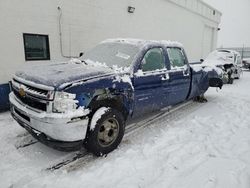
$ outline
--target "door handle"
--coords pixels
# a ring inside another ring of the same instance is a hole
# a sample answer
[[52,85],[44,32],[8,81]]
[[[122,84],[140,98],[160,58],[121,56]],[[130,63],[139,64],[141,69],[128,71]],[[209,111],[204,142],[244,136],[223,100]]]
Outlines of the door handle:
[[169,73],[165,73],[167,74],[162,75],[162,81],[166,81],[170,79]]
[[188,77],[190,75],[188,70],[183,70],[183,75],[184,77]]

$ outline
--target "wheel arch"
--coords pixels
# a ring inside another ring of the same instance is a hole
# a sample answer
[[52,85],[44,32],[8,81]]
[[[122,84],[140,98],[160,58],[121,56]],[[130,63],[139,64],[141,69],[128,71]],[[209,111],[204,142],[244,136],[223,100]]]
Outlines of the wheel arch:
[[96,111],[97,110],[102,107],[109,107],[115,109],[120,112],[123,115],[125,122],[127,118],[128,118],[130,110],[130,103],[128,97],[124,94],[120,94],[115,91],[113,91],[109,93],[104,95],[102,94],[97,95],[93,97],[88,106],[91,112],[89,116],[90,116],[90,119]]

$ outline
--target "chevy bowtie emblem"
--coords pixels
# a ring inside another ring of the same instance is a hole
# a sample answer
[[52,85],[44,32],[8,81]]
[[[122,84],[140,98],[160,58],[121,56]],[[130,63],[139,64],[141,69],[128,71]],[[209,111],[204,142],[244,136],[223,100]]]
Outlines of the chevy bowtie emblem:
[[19,91],[19,93],[21,97],[25,97],[26,94],[24,89],[22,88],[20,88]]

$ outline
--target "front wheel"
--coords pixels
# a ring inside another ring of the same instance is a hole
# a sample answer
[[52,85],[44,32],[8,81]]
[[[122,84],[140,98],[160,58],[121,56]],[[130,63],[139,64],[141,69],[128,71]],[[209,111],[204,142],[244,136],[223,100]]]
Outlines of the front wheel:
[[234,78],[232,76],[233,72],[232,69],[228,69],[230,70],[227,70],[228,76],[228,84],[233,84]]
[[101,156],[110,152],[117,148],[117,147],[120,143],[124,135],[125,122],[124,121],[123,115],[118,111],[114,109],[110,108],[102,107],[97,110],[94,114],[90,123],[90,128],[87,134],[87,136],[85,140],[85,148],[92,153],[98,156]]

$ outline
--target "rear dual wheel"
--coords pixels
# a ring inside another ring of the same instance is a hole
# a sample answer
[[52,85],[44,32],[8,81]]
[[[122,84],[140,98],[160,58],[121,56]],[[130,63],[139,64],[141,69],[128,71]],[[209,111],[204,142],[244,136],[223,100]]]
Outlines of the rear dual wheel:
[[[98,156],[101,156],[106,154],[112,151],[117,148],[121,141],[123,137],[124,133],[125,124],[123,115],[118,111],[114,109],[110,108],[107,108],[107,109],[99,118],[96,123],[94,128],[90,129],[87,134],[87,136],[85,140],[85,148],[89,151]],[[101,107],[100,109],[95,112],[95,114],[100,112]]]

